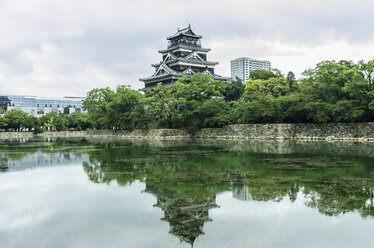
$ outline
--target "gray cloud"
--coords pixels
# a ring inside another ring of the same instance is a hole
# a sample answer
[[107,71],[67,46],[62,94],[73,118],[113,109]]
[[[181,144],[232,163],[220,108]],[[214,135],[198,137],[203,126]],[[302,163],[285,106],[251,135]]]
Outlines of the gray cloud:
[[[92,0],[73,1],[15,0],[0,1],[0,80],[0,94],[26,94],[46,96],[83,95],[94,87],[113,87],[122,83],[131,84],[135,89],[143,86],[137,79],[154,73],[150,64],[160,61],[160,56],[157,51],[166,47],[166,37],[174,33],[177,29],[191,23],[194,30],[204,36],[202,44],[211,48],[210,58],[220,62],[216,72],[229,75],[229,61],[236,57],[245,56],[268,59],[273,57],[276,62],[275,67],[286,68],[300,67],[300,63],[293,65],[289,58],[304,56],[303,65],[306,70],[317,58],[312,59],[308,52],[330,43],[336,41],[343,41],[350,47],[357,50],[367,47],[374,39],[374,18],[371,13],[374,3],[364,0],[345,2],[334,0],[292,1],[260,0],[205,1],[191,0],[132,1],[110,0],[106,1]],[[335,54],[326,54],[326,58],[334,58]],[[360,59],[353,56],[346,59]]]

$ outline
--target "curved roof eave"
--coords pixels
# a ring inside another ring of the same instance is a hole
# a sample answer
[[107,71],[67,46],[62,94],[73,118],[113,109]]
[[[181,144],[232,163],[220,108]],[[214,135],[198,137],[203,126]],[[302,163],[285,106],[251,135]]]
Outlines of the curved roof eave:
[[212,49],[208,48],[203,48],[199,47],[187,46],[182,44],[178,44],[178,45],[162,50],[157,51],[160,53],[164,53],[178,49],[178,48],[187,49],[194,51],[208,52]]

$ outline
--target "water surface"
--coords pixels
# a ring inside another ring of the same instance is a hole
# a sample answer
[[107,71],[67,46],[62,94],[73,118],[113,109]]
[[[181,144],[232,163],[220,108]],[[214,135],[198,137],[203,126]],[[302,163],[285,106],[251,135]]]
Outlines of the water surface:
[[88,140],[79,139],[24,139],[0,141],[0,247],[192,247],[285,247],[372,247],[371,235],[374,231],[374,207],[373,203],[374,181],[374,144],[354,143],[303,143],[260,141],[142,141]]

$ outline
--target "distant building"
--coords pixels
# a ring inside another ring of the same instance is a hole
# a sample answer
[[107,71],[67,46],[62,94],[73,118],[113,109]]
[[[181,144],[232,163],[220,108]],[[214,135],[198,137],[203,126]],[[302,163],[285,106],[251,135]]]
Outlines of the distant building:
[[255,60],[250,58],[242,57],[231,61],[231,76],[234,80],[235,77],[242,79],[243,84],[245,84],[249,77],[250,72],[254,70],[264,69],[267,70],[271,70],[271,65],[270,61],[262,60]]
[[70,114],[76,112],[82,112],[82,104],[85,98],[81,97],[74,97],[52,98],[45,98],[33,96],[13,96],[9,95],[7,96],[0,96],[0,114],[4,114],[8,111],[14,109],[21,110],[33,116],[39,117],[44,115],[50,112]]
[[202,36],[196,35],[192,30],[190,25],[186,28],[182,29],[178,29],[177,33],[167,38],[168,41],[168,45],[167,49],[158,51],[162,54],[162,62],[151,65],[155,68],[155,72],[152,76],[139,79],[144,82],[145,86],[141,91],[146,91],[155,88],[159,82],[166,86],[175,83],[180,78],[184,76],[189,77],[199,72],[203,75],[209,75],[216,80],[227,80],[228,78],[216,75],[214,71],[214,66],[218,64],[218,62],[212,62],[207,60],[207,54],[211,49],[201,47],[201,40]]

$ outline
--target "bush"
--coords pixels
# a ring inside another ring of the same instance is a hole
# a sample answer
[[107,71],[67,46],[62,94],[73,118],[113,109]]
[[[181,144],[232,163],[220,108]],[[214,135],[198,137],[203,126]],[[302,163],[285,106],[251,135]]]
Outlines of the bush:
[[33,133],[33,134],[37,134],[45,132],[44,131],[44,129],[40,127],[35,127]]

